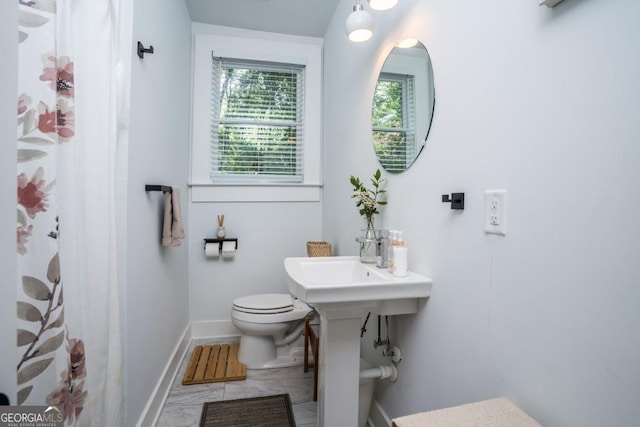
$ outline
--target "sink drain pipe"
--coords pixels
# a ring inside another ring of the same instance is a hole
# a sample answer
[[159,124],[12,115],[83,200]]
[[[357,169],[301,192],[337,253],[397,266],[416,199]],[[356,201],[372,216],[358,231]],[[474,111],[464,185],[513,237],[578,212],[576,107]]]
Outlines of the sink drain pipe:
[[392,364],[390,365],[382,365],[377,367],[366,369],[361,370],[359,374],[360,379],[372,378],[377,379],[390,379],[390,381],[395,382],[397,379],[397,370],[396,365]]

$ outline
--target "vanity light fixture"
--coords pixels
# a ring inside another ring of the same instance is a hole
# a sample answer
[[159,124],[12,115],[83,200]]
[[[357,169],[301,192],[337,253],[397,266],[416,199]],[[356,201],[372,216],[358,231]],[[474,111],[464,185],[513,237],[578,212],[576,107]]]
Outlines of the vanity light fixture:
[[406,38],[398,43],[396,46],[399,48],[410,48],[416,46],[418,42],[418,40],[414,38]]
[[[365,11],[360,1],[361,0],[356,0],[353,11],[348,17],[346,23],[346,31],[350,40],[354,42],[362,42],[368,40],[373,34],[374,25],[373,24],[373,20],[369,12]],[[398,0],[367,0],[370,7],[375,10],[387,10],[393,7],[397,4]]]
[[392,8],[397,4],[398,0],[368,0],[369,4],[372,9],[379,10],[387,10]]
[[348,17],[346,23],[346,31],[350,40],[354,42],[362,42],[368,40],[372,36],[374,27],[372,18],[368,11],[364,10],[360,0],[356,0],[356,3],[353,8],[353,12]]

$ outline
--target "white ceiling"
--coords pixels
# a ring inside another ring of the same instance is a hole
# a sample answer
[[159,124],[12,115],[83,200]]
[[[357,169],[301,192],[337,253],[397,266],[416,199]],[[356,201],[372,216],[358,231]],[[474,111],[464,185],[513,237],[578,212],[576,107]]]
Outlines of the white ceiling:
[[[254,30],[304,36],[323,37],[339,0],[185,0],[191,17],[192,21],[210,24]],[[345,10],[345,20],[348,13],[352,10]]]

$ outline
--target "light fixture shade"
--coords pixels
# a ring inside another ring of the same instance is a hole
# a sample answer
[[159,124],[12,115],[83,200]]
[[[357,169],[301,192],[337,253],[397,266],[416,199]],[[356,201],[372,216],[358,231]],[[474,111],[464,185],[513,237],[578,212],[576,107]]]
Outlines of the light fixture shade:
[[362,7],[359,3],[354,6],[354,10],[348,17],[346,23],[346,32],[350,40],[356,42],[360,42],[368,40],[372,36],[374,27],[372,16],[366,11]]
[[368,0],[369,4],[372,9],[379,10],[386,10],[390,9],[396,5],[398,1],[399,0]]

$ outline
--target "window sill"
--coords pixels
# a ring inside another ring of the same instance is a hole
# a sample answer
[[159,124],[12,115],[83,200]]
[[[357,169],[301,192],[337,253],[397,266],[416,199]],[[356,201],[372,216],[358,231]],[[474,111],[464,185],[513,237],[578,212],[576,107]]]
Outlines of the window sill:
[[320,201],[320,193],[321,185],[315,184],[212,184],[195,184],[190,184],[191,190],[191,201],[195,203],[218,202],[316,202]]

